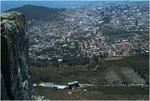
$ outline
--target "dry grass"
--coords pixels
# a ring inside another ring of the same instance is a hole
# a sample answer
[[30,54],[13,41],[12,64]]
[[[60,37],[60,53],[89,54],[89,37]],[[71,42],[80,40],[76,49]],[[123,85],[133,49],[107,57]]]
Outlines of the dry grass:
[[106,61],[114,61],[112,60],[116,61],[114,60],[120,60],[124,58],[119,56],[117,57],[108,57],[103,59]]
[[[47,88],[43,88],[39,87],[41,88],[35,88],[35,90],[37,93],[38,94],[52,100],[138,100],[136,99],[140,100],[144,99],[147,100],[148,98],[148,88],[145,89],[141,88],[134,87],[132,88],[131,86],[130,88],[122,87],[124,88],[120,87],[121,88],[117,87],[92,87],[84,88],[80,89],[80,88],[73,90],[66,89],[64,90],[56,90]],[[86,88],[86,92],[85,90]]]
[[115,81],[121,81],[120,76],[119,78],[119,74],[118,76],[112,69],[109,69],[105,76],[105,79],[108,80],[109,83],[113,83]]
[[134,72],[133,68],[129,67],[121,67],[121,72],[124,73],[122,74],[126,76],[127,79],[128,77],[128,79],[131,83],[140,84],[145,84],[145,80],[138,75],[138,74]]

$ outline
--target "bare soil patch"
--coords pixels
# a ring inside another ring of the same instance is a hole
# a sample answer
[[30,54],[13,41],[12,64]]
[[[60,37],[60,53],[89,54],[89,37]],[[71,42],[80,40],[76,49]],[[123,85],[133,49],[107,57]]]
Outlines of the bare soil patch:
[[128,79],[131,83],[140,84],[145,84],[145,80],[138,75],[131,67],[121,67],[121,72],[124,73],[122,74],[126,76],[127,79],[128,77]]
[[103,59],[106,61],[119,60],[123,59],[123,57],[118,57],[120,56],[116,57],[110,57]]

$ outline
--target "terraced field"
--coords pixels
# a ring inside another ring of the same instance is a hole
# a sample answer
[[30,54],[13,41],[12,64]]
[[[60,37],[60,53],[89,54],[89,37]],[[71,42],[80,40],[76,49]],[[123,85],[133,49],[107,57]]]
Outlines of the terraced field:
[[141,75],[140,77],[136,72],[134,72],[133,68],[129,67],[121,67],[121,72],[122,72],[125,77],[126,75],[126,77],[129,81],[130,83],[141,84],[145,84],[145,81],[142,77],[141,79]]
[[124,83],[125,82],[129,84],[144,84],[144,86],[146,82],[145,81],[141,76],[136,73],[132,67],[118,67],[117,70],[112,67],[108,69],[106,75],[105,79],[110,83],[115,83],[113,82],[120,83]]

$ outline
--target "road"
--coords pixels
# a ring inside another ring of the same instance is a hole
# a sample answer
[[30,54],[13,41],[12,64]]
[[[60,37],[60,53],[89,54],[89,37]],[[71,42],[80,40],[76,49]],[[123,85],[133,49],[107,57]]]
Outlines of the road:
[[[88,84],[79,84],[80,88],[91,87],[97,87],[95,86],[104,87],[140,87],[144,88],[145,87],[149,87],[149,85],[139,84],[108,84],[102,85]],[[33,84],[33,86],[38,87],[45,87],[52,88],[61,89],[65,89],[69,86],[67,84],[65,85],[50,83],[42,82],[38,84]]]

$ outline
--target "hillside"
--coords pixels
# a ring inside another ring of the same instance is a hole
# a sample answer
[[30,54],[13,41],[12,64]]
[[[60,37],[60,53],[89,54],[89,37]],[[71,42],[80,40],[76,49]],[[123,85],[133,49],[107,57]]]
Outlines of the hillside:
[[47,18],[53,20],[54,19],[55,20],[62,19],[63,14],[60,13],[66,10],[64,9],[50,8],[39,6],[28,5],[24,5],[24,6],[11,9],[6,12],[16,11],[22,13],[24,13],[27,20],[36,19],[44,19],[42,18],[47,19]]
[[[95,86],[79,87],[81,88],[71,90],[67,89],[60,90],[44,88],[45,87],[34,87],[34,88],[38,95],[43,96],[47,98],[58,100],[62,99],[67,100],[74,99],[83,100],[81,99],[91,100],[95,99],[100,100],[120,99],[123,100],[148,99],[148,87],[129,86],[131,85],[129,84],[144,84],[149,82],[148,79],[148,58],[144,56],[128,56],[126,57],[116,57],[104,58],[104,62],[100,65],[95,66],[98,68],[96,68],[90,64],[84,65],[79,65],[71,66],[64,64],[63,64],[58,67],[52,66],[53,65],[45,66],[37,66],[31,65],[30,70],[32,73],[33,81],[34,83],[47,82],[59,84],[64,84],[71,81],[76,80],[78,80],[80,84],[91,84]],[[139,72],[145,72],[145,74],[144,75]],[[142,65],[144,65],[144,68],[141,68]],[[123,86],[116,86],[118,85],[125,85]],[[109,86],[103,86],[107,84]]]

